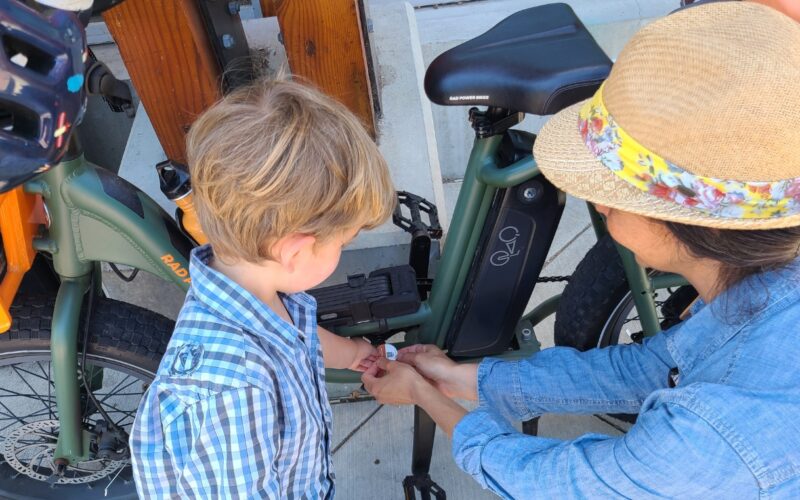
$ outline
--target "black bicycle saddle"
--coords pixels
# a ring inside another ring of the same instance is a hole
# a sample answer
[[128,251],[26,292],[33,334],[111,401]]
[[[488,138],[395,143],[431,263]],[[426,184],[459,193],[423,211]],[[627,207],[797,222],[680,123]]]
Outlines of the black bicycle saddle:
[[592,95],[609,73],[612,63],[568,5],[560,3],[530,8],[511,15],[483,34],[441,54],[431,64],[427,70],[424,83],[426,93],[433,102],[443,105],[487,105],[538,115],[549,115]]

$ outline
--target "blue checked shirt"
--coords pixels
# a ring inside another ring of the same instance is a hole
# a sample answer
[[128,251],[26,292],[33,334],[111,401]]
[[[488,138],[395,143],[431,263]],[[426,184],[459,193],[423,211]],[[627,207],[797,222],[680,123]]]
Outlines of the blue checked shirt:
[[209,245],[193,250],[190,266],[192,285],[155,379],[143,398],[130,437],[133,471],[139,495],[145,498],[332,498],[334,490],[330,451],[331,412],[326,393],[322,353],[316,330],[315,299],[303,293],[281,297],[295,325],[288,324],[258,299],[226,277],[207,266],[214,255]]
[[[505,498],[593,498],[800,499],[800,258],[786,268],[754,276],[727,291],[707,305],[698,302],[685,322],[642,343],[579,352],[565,347],[551,348],[522,361],[483,360],[478,371],[479,408],[463,418],[454,429],[453,450],[457,464],[485,487]],[[637,423],[622,437],[587,435],[571,441],[524,436],[506,420],[526,420],[546,412],[561,413],[639,413]],[[668,376],[676,368],[680,377]]]

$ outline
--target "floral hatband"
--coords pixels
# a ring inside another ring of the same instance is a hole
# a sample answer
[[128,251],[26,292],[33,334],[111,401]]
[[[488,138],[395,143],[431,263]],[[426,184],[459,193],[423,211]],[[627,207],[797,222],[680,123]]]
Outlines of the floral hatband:
[[588,149],[620,179],[651,195],[722,218],[739,219],[766,219],[783,217],[800,214],[800,178],[769,182],[746,182],[705,177],[691,173],[648,150],[629,135],[617,124],[604,105],[601,87],[592,99],[583,106],[579,113],[579,130]]

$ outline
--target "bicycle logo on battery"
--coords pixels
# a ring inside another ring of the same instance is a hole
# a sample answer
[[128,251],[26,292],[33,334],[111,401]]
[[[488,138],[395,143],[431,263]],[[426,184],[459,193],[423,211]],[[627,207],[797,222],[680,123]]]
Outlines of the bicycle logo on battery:
[[505,248],[494,252],[490,257],[490,262],[493,267],[501,267],[508,263],[512,258],[520,254],[519,250],[517,248],[517,240],[521,234],[515,226],[506,226],[498,233],[498,239],[504,244]]

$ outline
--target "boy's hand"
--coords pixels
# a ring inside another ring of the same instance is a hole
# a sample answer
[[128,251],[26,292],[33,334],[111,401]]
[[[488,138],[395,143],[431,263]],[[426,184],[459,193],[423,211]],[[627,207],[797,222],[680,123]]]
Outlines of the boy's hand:
[[374,365],[376,361],[379,357],[378,350],[365,339],[351,339],[355,344],[353,363],[347,368],[354,371],[364,372]]
[[348,338],[337,335],[322,327],[318,327],[318,333],[323,353],[324,362],[325,368],[346,369],[362,372],[369,368],[375,361],[378,357],[377,350],[368,342],[360,338]]

